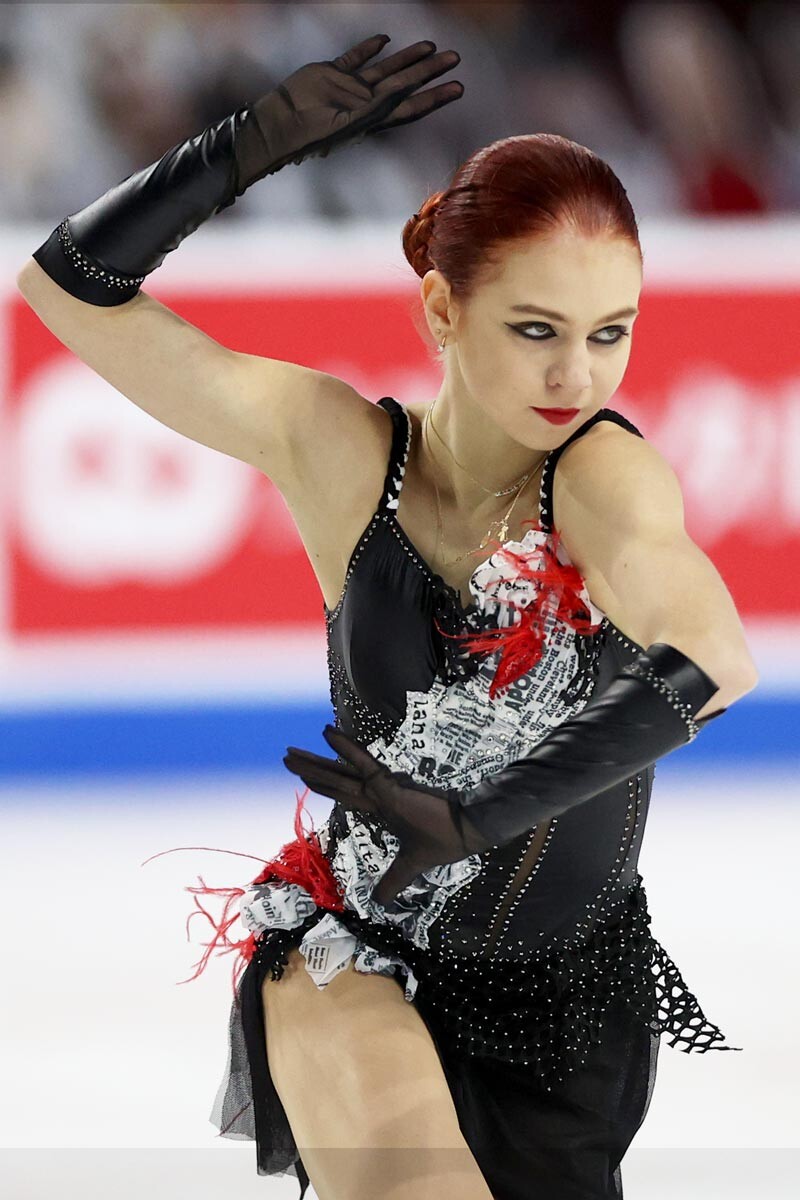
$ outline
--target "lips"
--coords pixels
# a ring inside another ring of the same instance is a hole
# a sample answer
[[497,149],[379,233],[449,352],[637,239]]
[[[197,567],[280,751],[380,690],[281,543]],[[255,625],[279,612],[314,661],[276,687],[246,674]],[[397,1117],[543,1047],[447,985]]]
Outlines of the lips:
[[552,423],[563,424],[570,422],[579,414],[580,409],[576,408],[565,409],[563,408],[540,408],[532,406],[535,412]]

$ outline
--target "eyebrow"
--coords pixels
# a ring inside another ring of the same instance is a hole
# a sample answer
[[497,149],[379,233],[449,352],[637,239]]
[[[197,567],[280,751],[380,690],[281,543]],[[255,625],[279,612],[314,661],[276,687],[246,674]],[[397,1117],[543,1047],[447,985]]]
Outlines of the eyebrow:
[[[555,320],[566,323],[568,322],[568,318],[559,313],[531,305],[515,305],[511,307],[511,311],[530,313],[536,315],[543,315]],[[627,308],[611,314],[601,319],[599,323],[609,322],[619,318],[637,316],[639,311],[638,308]]]

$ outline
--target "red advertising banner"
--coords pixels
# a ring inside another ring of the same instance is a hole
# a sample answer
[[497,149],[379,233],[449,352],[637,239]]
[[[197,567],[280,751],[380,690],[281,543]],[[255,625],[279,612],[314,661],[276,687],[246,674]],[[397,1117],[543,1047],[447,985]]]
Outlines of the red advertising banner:
[[[11,295],[7,313],[6,503],[8,635],[175,627],[258,628],[322,622],[322,597],[288,511],[275,485],[254,469],[179,435],[136,407],[72,354],[52,335],[19,295]],[[687,530],[718,567],[743,617],[797,616],[800,605],[795,584],[800,536],[800,294],[782,286],[698,288],[676,286],[643,291],[628,370],[609,406],[628,416],[671,462],[683,485]],[[407,288],[376,293],[326,287],[316,292],[226,290],[223,294],[158,293],[164,304],[232,349],[301,363],[344,378],[372,401],[391,394],[404,404],[435,397],[440,381],[410,317],[417,295]]]

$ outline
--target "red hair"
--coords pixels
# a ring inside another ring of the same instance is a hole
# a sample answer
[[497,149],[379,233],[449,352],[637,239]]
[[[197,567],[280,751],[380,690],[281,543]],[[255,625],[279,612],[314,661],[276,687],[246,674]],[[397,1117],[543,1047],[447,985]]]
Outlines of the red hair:
[[[491,280],[502,267],[502,252],[514,242],[568,228],[587,236],[616,237],[629,241],[642,257],[636,218],[624,187],[609,165],[588,148],[557,134],[540,133],[506,137],[474,152],[456,171],[448,188],[430,195],[402,229],[403,248],[408,261],[420,279],[433,267],[445,275],[457,300],[464,305],[481,285]],[[424,337],[430,337],[423,316]]]

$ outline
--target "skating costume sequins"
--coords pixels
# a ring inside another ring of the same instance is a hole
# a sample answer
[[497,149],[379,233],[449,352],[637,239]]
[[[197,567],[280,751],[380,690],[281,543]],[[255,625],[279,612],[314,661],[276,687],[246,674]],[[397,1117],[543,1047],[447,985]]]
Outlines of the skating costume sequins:
[[[548,1091],[581,1067],[592,1045],[602,1040],[605,1009],[621,996],[646,1028],[684,1050],[733,1049],[706,1016],[669,956],[652,935],[645,891],[637,866],[655,768],[651,767],[502,846],[423,873],[386,907],[372,900],[372,890],[397,851],[397,840],[378,818],[334,805],[325,827],[307,832],[301,825],[302,796],[295,812],[295,836],[247,887],[223,890],[228,899],[224,920],[215,926],[226,951],[237,950],[229,1064],[211,1117],[225,1137],[255,1137],[258,1123],[245,1064],[236,968],[280,980],[289,948],[298,945],[311,978],[322,989],[351,962],[357,971],[393,976],[447,1052],[524,1064]],[[564,447],[604,419],[642,437],[625,416],[603,408],[547,456],[542,472],[538,516],[520,539],[496,545],[469,579],[470,603],[430,568],[396,518],[413,428],[400,403],[386,396],[378,402],[392,420],[392,442],[382,496],[350,559],[340,600],[325,615],[331,700],[336,724],[390,768],[420,782],[467,788],[531,751],[548,732],[578,711],[643,649],[625,637],[595,604],[552,526],[553,474]],[[293,1162],[289,1138],[282,1154],[273,1122],[271,1146],[259,1145],[259,1172],[277,1173]],[[234,943],[226,935],[238,915],[247,936]]]

